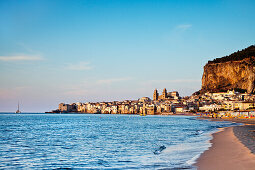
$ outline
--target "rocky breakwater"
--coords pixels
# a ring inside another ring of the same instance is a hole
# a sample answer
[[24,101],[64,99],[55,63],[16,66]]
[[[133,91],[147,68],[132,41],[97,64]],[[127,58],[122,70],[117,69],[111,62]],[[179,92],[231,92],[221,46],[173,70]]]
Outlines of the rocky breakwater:
[[204,70],[202,80],[202,89],[199,91],[203,93],[206,92],[217,92],[226,91],[232,89],[242,92],[255,93],[255,46],[251,46],[243,50],[236,52],[230,55],[221,58],[217,58],[212,61],[210,61],[204,66]]

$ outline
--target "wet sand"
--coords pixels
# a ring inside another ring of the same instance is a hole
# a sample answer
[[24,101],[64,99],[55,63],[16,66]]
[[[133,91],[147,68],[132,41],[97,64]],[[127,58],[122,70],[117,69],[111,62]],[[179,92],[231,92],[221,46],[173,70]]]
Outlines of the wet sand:
[[[255,154],[250,151],[254,151],[255,142],[254,137],[254,131],[255,125],[249,125],[251,126],[245,125],[247,126],[241,126],[224,128],[223,131],[218,132],[213,134],[213,139],[211,140],[212,146],[199,157],[195,166],[197,166],[199,170],[254,170],[255,166]],[[246,145],[250,147],[246,147]]]
[[205,120],[216,121],[229,121],[237,123],[250,124],[251,124],[255,125],[255,118],[249,119],[233,118],[218,118],[202,117],[197,117],[197,119]]
[[[254,154],[255,154],[255,125],[246,125],[242,126],[237,126],[233,127],[233,130],[235,135],[242,143],[244,145]],[[255,167],[254,168],[255,170]]]

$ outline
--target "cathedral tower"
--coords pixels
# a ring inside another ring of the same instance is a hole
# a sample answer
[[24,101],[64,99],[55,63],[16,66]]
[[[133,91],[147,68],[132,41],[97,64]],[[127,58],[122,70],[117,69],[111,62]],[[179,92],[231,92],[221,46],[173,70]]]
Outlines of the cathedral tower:
[[153,99],[154,101],[158,100],[158,96],[159,96],[157,89],[154,90]]
[[166,99],[167,97],[167,92],[166,88],[164,88],[162,94],[162,99]]

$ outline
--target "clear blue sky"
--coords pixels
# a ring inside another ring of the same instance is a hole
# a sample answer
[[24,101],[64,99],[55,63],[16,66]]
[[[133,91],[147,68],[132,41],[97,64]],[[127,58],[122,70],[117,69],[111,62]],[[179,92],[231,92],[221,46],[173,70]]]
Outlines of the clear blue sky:
[[106,0],[75,1],[55,0],[33,0],[29,1],[21,0],[0,0],[0,111],[15,111],[19,100],[21,104],[21,110],[31,112],[35,111],[42,112],[57,108],[59,102],[69,102],[110,101],[114,100],[135,99],[145,96],[152,97],[153,89],[158,88],[160,92],[166,87],[168,91],[178,90],[181,96],[189,95],[200,89],[203,67],[208,60],[226,55],[254,44],[255,36],[255,15],[254,11],[255,1],[251,0],[236,1],[232,0],[195,0],[156,0],[152,1],[126,0],[114,1]]

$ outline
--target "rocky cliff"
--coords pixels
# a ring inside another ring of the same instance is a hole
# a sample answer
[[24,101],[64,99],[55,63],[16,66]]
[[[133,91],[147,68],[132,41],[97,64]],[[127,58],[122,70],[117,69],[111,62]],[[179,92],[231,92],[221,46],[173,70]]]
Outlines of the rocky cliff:
[[236,52],[228,56],[216,59],[207,63],[204,67],[204,71],[202,79],[202,89],[199,91],[203,93],[208,91],[211,92],[215,92],[226,91],[232,89],[242,92],[246,91],[249,93],[255,93],[255,46],[251,46],[243,50]]

